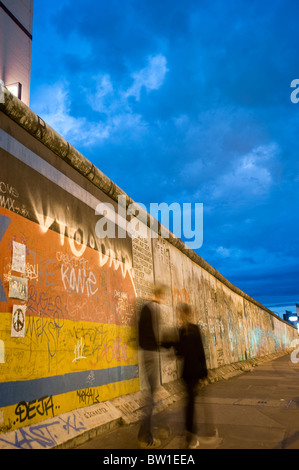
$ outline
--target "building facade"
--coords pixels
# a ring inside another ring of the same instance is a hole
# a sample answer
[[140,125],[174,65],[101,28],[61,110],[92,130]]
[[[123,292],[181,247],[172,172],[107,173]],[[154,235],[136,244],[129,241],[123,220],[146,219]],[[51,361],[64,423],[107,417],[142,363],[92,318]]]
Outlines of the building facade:
[[29,106],[30,94],[31,51],[32,41],[33,0],[4,0],[0,2],[0,79],[7,88],[16,96]]

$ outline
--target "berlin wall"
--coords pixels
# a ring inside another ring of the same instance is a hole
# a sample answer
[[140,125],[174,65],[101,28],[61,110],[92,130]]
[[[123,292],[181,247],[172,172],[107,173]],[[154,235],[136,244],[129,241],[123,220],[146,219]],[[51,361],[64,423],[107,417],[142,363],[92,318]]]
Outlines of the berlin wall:
[[[187,249],[182,241],[170,234],[169,239],[129,235],[125,230],[130,219],[128,212],[119,210],[119,197],[123,197],[127,205],[134,202],[116,185],[26,106],[4,88],[4,103],[0,104],[0,377],[0,432],[6,432],[39,422],[63,413],[137,391],[144,386],[138,362],[137,318],[142,302],[150,296],[154,285],[161,282],[169,287],[161,315],[163,329],[175,325],[175,308],[178,302],[185,301],[193,305],[194,321],[201,326],[209,369],[216,369],[221,366],[289,349],[293,339],[298,337],[296,330],[234,286],[193,251]],[[116,238],[99,237],[95,226],[103,219],[97,208],[101,202],[115,209],[117,226],[123,233]],[[160,355],[160,384],[179,379],[178,363],[170,351]],[[145,228],[148,223],[148,214],[143,214]]]

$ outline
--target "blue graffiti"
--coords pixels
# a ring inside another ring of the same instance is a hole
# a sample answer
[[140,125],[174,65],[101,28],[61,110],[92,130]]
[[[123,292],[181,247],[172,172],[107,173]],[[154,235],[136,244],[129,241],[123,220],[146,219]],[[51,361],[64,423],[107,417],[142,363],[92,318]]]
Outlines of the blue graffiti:
[[56,355],[59,332],[64,325],[64,319],[67,315],[67,310],[65,305],[63,304],[60,296],[50,297],[45,292],[38,293],[36,287],[32,284],[28,289],[27,312],[29,314],[27,323],[26,334],[29,334],[32,339],[35,339],[41,342],[46,341],[48,347],[49,359]]
[[12,447],[18,449],[31,449],[39,447],[44,449],[53,447],[57,445],[57,427],[55,432],[55,427],[53,430],[53,426],[61,426],[64,432],[68,435],[72,432],[80,432],[86,430],[86,428],[81,421],[77,423],[77,418],[75,414],[71,414],[65,419],[58,416],[58,420],[48,423],[34,425],[27,428],[21,428],[11,433],[14,437],[10,440],[0,438],[0,442],[7,444],[10,448]]
[[7,444],[11,447],[18,449],[32,449],[36,447],[36,444],[43,448],[47,448],[55,446],[56,442],[55,435],[52,435],[51,428],[55,425],[60,424],[59,420],[51,423],[34,426],[29,427],[29,429],[22,428],[14,432],[14,441],[10,441],[0,438],[0,442],[1,441]]
[[[62,426],[63,428],[67,433],[68,434],[73,430],[77,432],[79,432],[86,429],[83,424],[82,422],[79,422],[77,427],[77,420],[75,415],[74,415],[66,417],[68,418],[65,420],[61,417],[59,418],[63,424]],[[72,423],[71,421],[72,419]]]

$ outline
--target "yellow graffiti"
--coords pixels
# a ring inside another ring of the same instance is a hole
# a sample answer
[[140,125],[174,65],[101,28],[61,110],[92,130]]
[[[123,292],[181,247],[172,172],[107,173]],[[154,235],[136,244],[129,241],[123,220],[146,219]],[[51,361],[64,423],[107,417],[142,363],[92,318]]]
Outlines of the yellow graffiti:
[[50,319],[26,315],[25,338],[15,338],[10,336],[12,313],[1,313],[1,322],[3,329],[1,333],[1,339],[5,346],[5,363],[0,364],[0,382],[35,379],[43,377],[47,377],[82,371],[105,369],[119,366],[134,365],[138,363],[136,327],[124,325],[105,324],[83,321],[64,320],[61,324],[55,323]]

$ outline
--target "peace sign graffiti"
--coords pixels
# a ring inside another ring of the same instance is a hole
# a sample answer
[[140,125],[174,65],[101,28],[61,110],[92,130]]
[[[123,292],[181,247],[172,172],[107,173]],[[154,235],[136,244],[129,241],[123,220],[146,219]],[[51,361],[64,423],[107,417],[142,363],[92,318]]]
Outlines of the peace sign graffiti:
[[24,327],[25,320],[24,318],[24,314],[22,310],[23,309],[18,309],[14,312],[13,325],[13,326],[16,332],[20,332]]

